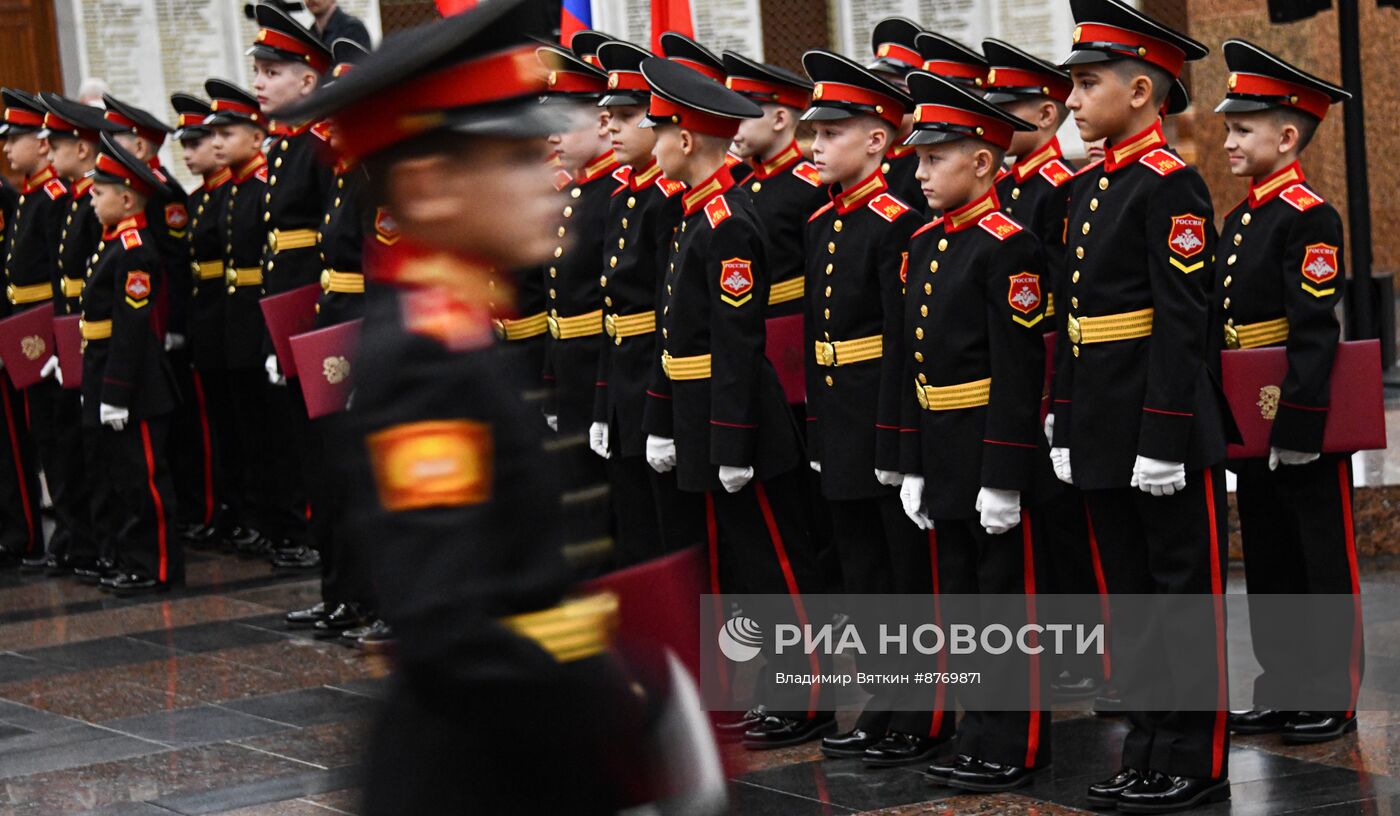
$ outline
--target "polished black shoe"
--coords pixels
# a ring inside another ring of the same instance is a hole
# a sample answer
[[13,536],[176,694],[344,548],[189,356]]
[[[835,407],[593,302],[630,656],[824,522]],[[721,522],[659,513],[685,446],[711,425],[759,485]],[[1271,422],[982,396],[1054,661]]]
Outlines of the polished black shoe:
[[1047,766],[1032,768],[973,760],[968,766],[955,770],[945,783],[948,787],[977,792],[1000,792],[1013,790],[1026,785]]
[[170,584],[136,574],[129,574],[117,578],[111,585],[111,591],[119,597],[128,597],[169,591]]
[[319,553],[313,548],[306,546],[295,547],[297,548],[278,550],[273,557],[272,562],[273,567],[279,569],[312,569],[321,566],[321,558]]
[[865,751],[863,761],[867,767],[895,767],[918,764],[929,761],[946,741],[902,733],[892,732],[878,743]]
[[1348,717],[1341,713],[1297,712],[1282,729],[1282,741],[1286,744],[1304,744],[1326,742],[1357,730],[1357,720],[1355,716]]
[[1282,731],[1287,723],[1299,713],[1265,709],[1255,709],[1245,711],[1230,711],[1228,720],[1229,728],[1233,734],[1247,735],[1264,734]]
[[813,718],[804,718],[769,716],[744,734],[742,743],[745,748],[752,750],[764,750],[798,745],[825,735],[835,730],[837,726],[834,716],[829,713],[823,713]]
[[1115,775],[1099,782],[1093,783],[1088,786],[1086,798],[1091,806],[1101,808],[1112,808],[1116,806],[1121,794],[1139,781],[1143,776],[1140,771],[1130,768],[1122,768]]
[[713,727],[717,737],[725,741],[736,741],[742,739],[745,732],[757,726],[767,715],[766,707],[761,704],[735,716],[728,716],[721,719],[717,717]]
[[1099,717],[1113,717],[1124,716],[1127,712],[1126,704],[1116,689],[1109,687],[1097,694],[1094,698],[1094,714]]
[[1184,811],[1201,805],[1225,801],[1230,798],[1230,784],[1228,778],[1210,779],[1163,775],[1157,772],[1150,772],[1118,795],[1116,806],[1120,812],[1137,813],[1166,813]]
[[114,579],[120,575],[112,562],[105,559],[100,559],[92,565],[76,567],[73,572],[74,577],[81,583],[89,585],[99,585],[106,579]]
[[949,778],[958,770],[972,766],[976,761],[973,757],[967,754],[957,754],[956,756],[931,764],[925,769],[924,774],[931,782],[946,785]]
[[329,611],[323,601],[309,608],[285,613],[284,620],[289,626],[304,627],[312,626],[326,617]]
[[20,562],[20,569],[24,572],[38,572],[46,570],[48,560],[48,556],[42,553],[36,556],[22,558]]
[[347,603],[339,605],[333,610],[320,620],[314,623],[313,628],[317,637],[338,637],[344,630],[365,625],[371,622],[367,615],[356,605]]
[[220,537],[219,531],[216,525],[210,524],[193,524],[184,532],[184,537],[187,543],[197,548],[206,548],[216,545]]
[[250,545],[261,537],[259,533],[255,530],[235,525],[227,529],[224,533],[224,542],[226,546],[232,549],[236,549]]
[[849,731],[835,734],[823,738],[821,742],[821,750],[824,755],[830,758],[858,758],[864,756],[867,749],[880,742],[886,735],[881,732],[873,732],[858,727]]
[[1076,676],[1065,672],[1051,682],[1049,688],[1051,695],[1059,700],[1079,700],[1094,697],[1099,693],[1102,687],[1101,681],[1096,678],[1088,676]]
[[68,558],[50,555],[46,560],[44,568],[45,574],[49,576],[60,576],[72,573],[75,567],[75,562]]
[[386,651],[392,648],[395,641],[393,630],[383,619],[377,619],[368,628],[367,632],[356,639],[356,644],[366,652],[375,653]]

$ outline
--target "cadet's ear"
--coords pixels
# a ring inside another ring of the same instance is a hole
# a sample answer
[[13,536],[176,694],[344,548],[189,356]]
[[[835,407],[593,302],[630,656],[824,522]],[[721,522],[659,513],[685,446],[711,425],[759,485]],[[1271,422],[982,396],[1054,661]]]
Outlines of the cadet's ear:
[[872,128],[869,134],[867,149],[868,154],[873,155],[879,155],[883,156],[887,151],[890,139],[890,131],[883,123]]
[[792,114],[788,108],[781,106],[777,106],[774,111],[772,126],[772,130],[779,133],[787,128],[791,122]]
[[1285,154],[1298,148],[1300,141],[1300,134],[1298,129],[1295,124],[1290,122],[1282,125],[1279,132],[1279,144],[1277,149],[1279,154]]
[[299,90],[301,96],[307,96],[315,90],[319,82],[319,76],[314,69],[308,68],[302,72]]
[[1131,98],[1130,103],[1133,108],[1153,107],[1153,82],[1146,74],[1140,74],[1133,77],[1130,83]]
[[692,155],[696,148],[697,142],[693,134],[690,130],[683,128],[679,128],[679,144],[682,154],[687,156]]

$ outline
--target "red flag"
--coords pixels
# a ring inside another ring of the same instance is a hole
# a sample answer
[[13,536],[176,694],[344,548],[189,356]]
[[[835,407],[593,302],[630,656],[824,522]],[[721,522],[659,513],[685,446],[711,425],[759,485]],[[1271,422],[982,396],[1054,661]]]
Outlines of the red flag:
[[478,0],[435,0],[436,6],[443,17],[447,17],[470,10],[478,4]]
[[694,38],[694,31],[689,0],[653,0],[651,5],[652,9],[651,24],[651,46],[654,53],[661,55],[660,35],[667,31],[673,31]]

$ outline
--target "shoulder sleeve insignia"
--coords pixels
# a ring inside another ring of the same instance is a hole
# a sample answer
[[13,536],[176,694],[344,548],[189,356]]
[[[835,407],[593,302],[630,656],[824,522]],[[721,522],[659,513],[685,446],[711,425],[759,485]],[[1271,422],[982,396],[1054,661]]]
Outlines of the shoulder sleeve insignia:
[[671,197],[685,189],[686,185],[682,182],[660,177],[656,183],[666,197]]
[[1039,275],[1028,272],[1023,272],[1009,276],[1008,303],[1017,314],[1012,315],[1014,321],[1028,328],[1033,326],[1044,317],[1043,313],[1031,318],[1022,317],[1039,309],[1043,301]]
[[44,192],[53,200],[60,198],[67,193],[67,188],[61,180],[57,179],[51,179],[43,185]]
[[942,216],[936,218],[929,223],[921,227],[911,235],[911,239],[928,231],[934,227],[942,223]]
[[754,277],[751,260],[736,257],[722,261],[720,276],[721,299],[730,305],[737,307],[742,306],[752,298],[752,291],[754,284]]
[[489,424],[465,420],[436,420],[402,424],[369,434],[366,439],[380,500],[387,511],[396,512],[436,507],[450,507],[482,504],[491,498],[493,478],[493,438]]
[[1170,152],[1161,147],[1148,153],[1139,159],[1140,162],[1161,176],[1166,176],[1187,166],[1186,163]]
[[816,166],[806,161],[802,161],[795,165],[792,172],[796,176],[805,182],[815,187],[819,187],[821,184],[820,173]]
[[135,270],[128,272],[124,288],[127,303],[134,308],[140,308],[146,305],[152,291],[151,279],[150,274],[144,271]]
[[329,143],[331,136],[331,126],[329,122],[325,121],[314,123],[309,129],[310,133],[322,141]]
[[1169,250],[1183,258],[1190,258],[1202,252],[1206,243],[1205,218],[1189,213],[1172,217],[1172,223],[1168,238]]
[[121,240],[124,249],[129,250],[142,246],[142,239],[138,230],[127,230],[121,234]]
[[1054,187],[1059,187],[1073,177],[1074,173],[1061,161],[1057,159],[1049,162],[1042,166],[1039,171],[1039,175],[1045,179]]
[[1001,212],[993,212],[985,216],[978,221],[978,225],[983,229],[998,239],[1003,241],[1024,229],[1019,224]]
[[834,202],[829,202],[812,213],[808,220],[810,222],[815,221],[834,206]]
[[400,235],[396,222],[383,208],[377,208],[374,225],[377,241],[389,247],[398,242]]
[[721,195],[711,200],[704,208],[709,224],[712,229],[716,227],[733,214],[724,196]]
[[887,222],[893,222],[911,209],[901,201],[889,193],[884,193],[872,199],[867,206]]
[[185,205],[180,203],[173,203],[168,205],[164,209],[165,219],[167,227],[173,230],[182,230],[188,225],[188,213]]
[[1304,258],[1301,265],[1301,272],[1305,279],[1302,285],[1303,289],[1316,297],[1322,297],[1332,294],[1336,289],[1318,289],[1308,284],[1322,284],[1335,278],[1339,272],[1338,255],[1339,247],[1322,243],[1307,245]]
[[257,179],[263,182],[267,182],[268,178],[268,171],[266,165],[258,168],[254,174]]
[[1305,211],[1325,202],[1322,198],[1303,184],[1294,184],[1281,193],[1279,197],[1301,212]]

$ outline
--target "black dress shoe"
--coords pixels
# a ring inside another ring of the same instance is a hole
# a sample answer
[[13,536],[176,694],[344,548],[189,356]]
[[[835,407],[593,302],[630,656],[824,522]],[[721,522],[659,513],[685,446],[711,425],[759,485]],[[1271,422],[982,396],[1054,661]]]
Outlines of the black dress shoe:
[[716,737],[724,741],[736,741],[742,739],[745,732],[757,726],[767,715],[766,707],[761,704],[735,716],[731,715],[716,718],[714,729]]
[[864,764],[871,767],[895,767],[923,763],[928,761],[935,755],[946,740],[942,740],[902,733],[892,732],[877,744],[866,750],[863,756]]
[[1115,688],[1108,687],[1094,697],[1094,715],[1101,717],[1114,717],[1123,716],[1127,713],[1126,704]]
[[328,613],[325,602],[320,602],[309,608],[286,613],[284,620],[289,626],[306,627],[311,626],[325,618]]
[[261,537],[257,531],[252,529],[239,526],[233,526],[226,531],[224,535],[224,541],[230,547],[235,549],[241,547],[251,544]]
[[119,597],[128,597],[169,591],[171,584],[136,574],[129,574],[117,578],[111,585],[111,591]]
[[1122,793],[1138,782],[1142,777],[1142,773],[1135,769],[1129,768],[1122,768],[1115,775],[1099,782],[1093,783],[1088,786],[1086,799],[1092,807],[1112,808],[1116,806]]
[[48,556],[42,553],[36,556],[22,558],[20,562],[20,567],[23,572],[37,572],[46,570],[48,560]]
[[834,731],[837,725],[834,715],[827,713],[819,713],[815,718],[806,718],[769,716],[744,734],[742,746],[751,750],[764,750],[791,746],[804,743]]
[[948,780],[956,771],[970,766],[976,763],[975,759],[967,754],[958,754],[954,757],[933,763],[925,769],[924,774],[932,783],[946,785]]
[[1119,795],[1116,806],[1120,812],[1139,813],[1165,813],[1183,811],[1200,805],[1225,801],[1230,798],[1230,787],[1228,778],[1210,779],[1163,775],[1157,772],[1150,772]]
[[1088,676],[1073,676],[1068,673],[1064,673],[1050,683],[1049,690],[1054,697],[1060,700],[1079,700],[1096,696],[1100,691],[1102,684],[1098,679]]
[[356,639],[356,644],[366,652],[375,653],[386,651],[392,648],[395,641],[393,630],[383,619],[376,619],[368,628],[367,632]]
[[59,576],[68,574],[72,572],[74,568],[74,562],[69,558],[50,555],[46,560],[44,570],[45,574],[49,576]]
[[1029,784],[1033,777],[1048,766],[1033,768],[974,760],[972,764],[954,771],[945,784],[953,788],[978,792],[998,792],[1009,791]]
[[1341,713],[1298,712],[1282,729],[1282,741],[1286,744],[1304,744],[1326,742],[1357,730],[1357,720],[1355,716],[1348,717]]
[[1287,723],[1296,716],[1298,712],[1288,712],[1269,709],[1256,709],[1245,711],[1230,711],[1228,720],[1230,731],[1235,734],[1245,735],[1264,734],[1282,731]]
[[830,758],[855,758],[862,757],[867,749],[878,743],[885,737],[884,733],[871,732],[865,729],[856,728],[849,731],[822,738],[821,750],[824,755]]
[[315,622],[313,626],[317,637],[338,637],[342,631],[364,625],[371,622],[368,617],[355,603],[340,604],[333,610],[320,620]]
[[321,555],[314,549],[307,546],[301,546],[296,548],[280,550],[274,555],[272,562],[274,568],[281,569],[312,569],[321,566]]
[[112,562],[104,559],[99,559],[96,563],[88,567],[79,567],[74,569],[74,575],[80,583],[91,585],[100,585],[104,580],[117,578],[121,574]]

